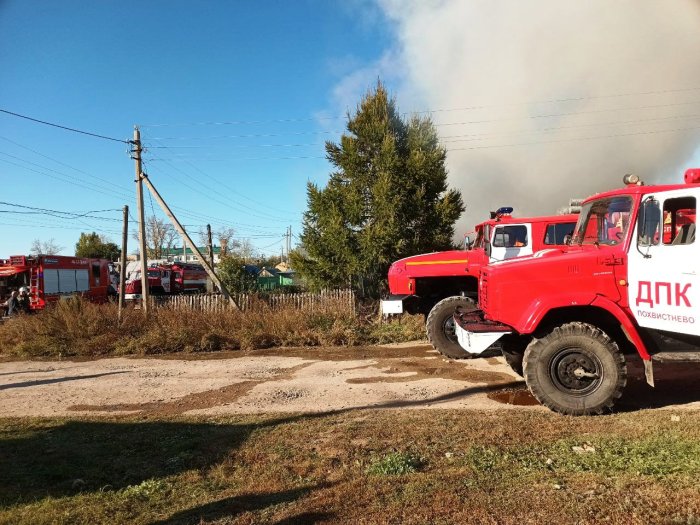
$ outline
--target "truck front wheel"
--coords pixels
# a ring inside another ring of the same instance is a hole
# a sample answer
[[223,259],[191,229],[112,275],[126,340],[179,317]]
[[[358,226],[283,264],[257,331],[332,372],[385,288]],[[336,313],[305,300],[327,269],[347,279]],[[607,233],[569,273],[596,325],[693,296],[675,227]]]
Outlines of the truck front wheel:
[[587,323],[571,322],[557,327],[541,339],[534,339],[526,349],[523,362],[524,376],[529,389],[538,401],[552,410],[563,414],[576,415],[600,414],[611,408],[621,395],[626,383],[627,373],[625,359],[617,344],[600,329]]
[[461,359],[473,357],[470,353],[465,350],[459,345],[455,331],[455,325],[453,317],[455,311],[458,306],[466,311],[476,309],[476,305],[471,299],[461,296],[455,296],[446,298],[438,302],[431,310],[427,318],[426,327],[428,339],[435,349],[447,357],[455,359]]

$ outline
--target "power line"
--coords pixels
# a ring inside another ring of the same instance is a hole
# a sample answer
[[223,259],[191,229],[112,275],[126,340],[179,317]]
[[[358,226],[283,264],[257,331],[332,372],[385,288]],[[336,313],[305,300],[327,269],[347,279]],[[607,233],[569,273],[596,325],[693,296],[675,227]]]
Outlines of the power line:
[[[80,169],[30,148],[5,137],[0,136],[1,139],[12,144],[56,163],[73,170],[79,173],[93,178],[113,188],[113,181],[106,179]],[[122,188],[116,188],[122,192],[126,191]]]
[[[605,95],[598,95],[582,97],[573,97],[535,101],[524,101],[511,103],[467,106],[463,107],[421,110],[412,112],[403,112],[401,115],[439,113],[493,108],[540,104],[575,102],[587,100],[666,94],[699,91],[700,87],[691,87],[689,88],[669,89],[650,91],[621,93]],[[177,123],[146,124],[141,127],[176,127],[199,126],[248,125],[303,122],[346,119],[347,115],[341,116],[323,117],[283,118],[260,120],[241,120]]]
[[595,140],[599,139],[646,135],[651,135],[661,133],[667,133],[683,131],[690,131],[700,129],[700,126],[693,126],[695,127],[668,129],[670,130],[659,130],[607,135],[603,136],[581,137],[548,141],[494,145],[489,145],[459,148],[449,148],[447,152],[458,151],[499,148],[523,146],[558,143],[565,142]]
[[77,129],[34,118],[9,111],[4,109],[0,109],[0,112],[35,122],[65,130],[107,140],[129,144],[131,141],[111,137]]
[[554,131],[591,127],[618,126],[633,124],[674,120],[694,120],[700,118],[700,114],[694,115],[679,115],[646,119],[639,119],[623,121],[618,121],[598,123],[589,123],[566,126],[561,126],[531,130],[516,130],[503,132],[489,133],[479,133],[443,136],[440,140],[441,143],[460,142],[483,140],[483,138],[498,136],[517,135],[521,134],[525,135],[537,133],[548,133]]
[[[202,175],[210,179],[216,184],[226,189],[234,194],[244,198],[253,203],[264,208],[273,209],[269,206],[259,202],[245,195],[229,186],[222,181],[206,173],[195,164],[188,162],[186,163]],[[285,218],[267,213],[261,212],[265,215],[275,220],[279,220],[287,222],[289,220],[289,216]],[[253,212],[259,212],[258,208],[253,208],[237,201],[237,205]],[[172,168],[175,169],[184,175],[189,177],[189,175],[183,171],[171,165]],[[210,191],[216,192],[219,190],[208,187]],[[289,215],[293,215],[290,211]],[[260,217],[264,219],[268,217]]]
[[[208,199],[228,207],[239,207],[246,208],[252,211],[239,210],[243,213],[265,220],[280,222],[288,222],[288,219],[280,218],[264,213],[259,213],[252,208],[243,204],[239,203],[232,204],[232,202],[227,202],[213,197],[212,193],[215,194],[220,193],[220,190],[209,187],[201,181],[197,183],[201,185],[205,188],[208,188],[211,193],[206,193],[197,187],[185,182],[180,182],[185,186],[191,189],[191,190],[204,196]],[[187,178],[189,179],[193,178],[167,161],[162,161],[164,162],[173,169],[177,171]],[[151,159],[148,163],[152,162],[157,159]]]
[[[122,219],[102,217],[96,217],[89,214],[117,211],[123,211],[119,209],[114,209],[94,210],[83,212],[70,212],[58,210],[43,208],[28,206],[10,202],[0,201],[0,205],[11,206],[34,211],[30,212],[14,212],[15,213],[37,213],[52,214],[60,218],[94,218],[108,220],[114,220],[120,223]],[[0,210],[0,212],[12,212],[7,210]],[[68,215],[71,217],[60,217],[63,215]]]
[[[114,190],[106,191],[88,186],[82,181],[74,182],[78,179],[70,180],[73,177],[71,177],[46,167],[37,165],[42,168],[63,175],[61,178],[54,175],[19,164],[1,158],[0,161],[47,177],[56,179],[78,187],[102,194],[112,198],[118,198]],[[34,165],[36,164],[2,152],[0,152],[0,155],[5,155],[19,160],[26,163]]]

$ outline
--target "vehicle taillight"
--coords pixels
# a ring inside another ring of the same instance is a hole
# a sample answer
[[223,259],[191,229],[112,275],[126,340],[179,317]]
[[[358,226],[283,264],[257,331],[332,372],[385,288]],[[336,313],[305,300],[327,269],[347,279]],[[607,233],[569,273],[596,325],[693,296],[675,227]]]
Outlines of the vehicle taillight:
[[686,184],[700,184],[700,168],[692,168],[687,170],[686,170],[684,178]]

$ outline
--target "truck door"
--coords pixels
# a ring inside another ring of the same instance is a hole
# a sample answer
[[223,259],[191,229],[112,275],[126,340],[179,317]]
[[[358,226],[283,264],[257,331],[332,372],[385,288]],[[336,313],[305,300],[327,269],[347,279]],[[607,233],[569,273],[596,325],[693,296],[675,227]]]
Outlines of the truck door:
[[489,262],[494,262],[533,254],[531,224],[509,224],[505,225],[497,225],[492,229],[491,250]]
[[170,270],[166,270],[162,272],[161,281],[162,286],[165,293],[171,293],[171,274]]
[[629,283],[628,294],[630,308],[639,325],[648,328],[686,334],[700,335],[700,279],[698,275],[700,256],[700,242],[695,240],[696,206],[700,190],[690,187],[688,190],[675,190],[645,197],[641,202],[635,233],[629,251],[628,279]]

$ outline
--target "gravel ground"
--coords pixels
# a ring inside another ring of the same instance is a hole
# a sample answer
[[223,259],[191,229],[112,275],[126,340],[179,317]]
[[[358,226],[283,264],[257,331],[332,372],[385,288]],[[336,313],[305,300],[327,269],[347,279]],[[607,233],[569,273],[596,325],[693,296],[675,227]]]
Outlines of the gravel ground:
[[[120,413],[213,415],[274,412],[322,412],[358,408],[400,408],[421,409],[464,408],[484,410],[545,410],[529,395],[521,378],[515,375],[500,357],[458,361],[445,360],[428,345],[414,343],[387,347],[278,349],[262,351],[201,355],[180,355],[161,358],[109,358],[86,361],[17,361],[0,363],[0,415],[7,417],[32,416],[109,415]],[[639,362],[631,361],[628,388],[618,407],[623,410],[646,408],[700,408],[700,365],[667,367],[657,371],[657,388],[646,387]]]

